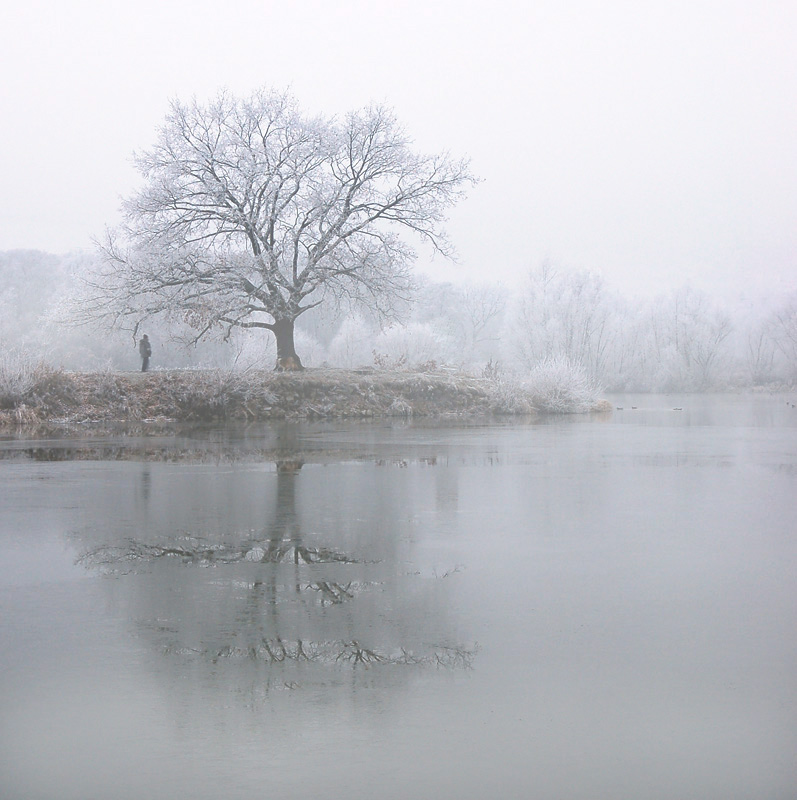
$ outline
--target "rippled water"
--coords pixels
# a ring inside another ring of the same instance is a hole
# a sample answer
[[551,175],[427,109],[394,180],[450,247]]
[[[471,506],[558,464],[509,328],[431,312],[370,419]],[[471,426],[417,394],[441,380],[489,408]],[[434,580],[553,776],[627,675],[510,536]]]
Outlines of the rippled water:
[[797,781],[797,588],[797,411],[790,397],[615,397],[612,414],[524,423],[351,423],[143,432],[44,439],[6,437],[0,444],[0,797],[7,798],[373,798],[792,798]]

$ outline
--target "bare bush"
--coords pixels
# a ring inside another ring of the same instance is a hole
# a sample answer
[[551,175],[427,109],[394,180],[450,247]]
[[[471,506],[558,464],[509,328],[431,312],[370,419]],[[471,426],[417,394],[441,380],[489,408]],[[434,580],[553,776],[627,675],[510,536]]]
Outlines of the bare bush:
[[395,325],[381,331],[374,339],[373,357],[375,366],[381,369],[392,369],[415,368],[418,364],[443,363],[447,361],[447,352],[450,348],[445,336],[428,323],[410,323],[406,325]]
[[567,357],[559,355],[546,358],[533,367],[524,382],[524,386],[538,411],[548,413],[584,413],[594,409],[599,405],[602,388],[599,383],[590,377],[583,366]]
[[515,380],[497,379],[491,379],[490,395],[490,409],[493,413],[511,415],[532,415],[536,414],[537,409],[529,393],[522,384]]
[[20,404],[34,389],[47,370],[46,366],[37,358],[24,351],[14,349],[10,349],[0,346],[0,391],[0,408],[13,408]]
[[330,342],[327,355],[328,360],[333,366],[349,369],[360,367],[370,363],[373,346],[372,341],[376,334],[362,317],[355,314],[344,319],[338,330]]
[[483,378],[493,381],[499,381],[501,377],[501,365],[499,361],[493,361],[493,359],[489,359],[483,369],[481,374]]

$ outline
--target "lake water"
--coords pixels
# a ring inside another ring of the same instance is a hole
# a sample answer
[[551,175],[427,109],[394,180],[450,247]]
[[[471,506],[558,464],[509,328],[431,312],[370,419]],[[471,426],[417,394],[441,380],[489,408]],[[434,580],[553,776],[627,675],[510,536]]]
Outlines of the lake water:
[[51,438],[5,437],[0,446],[0,797],[9,800],[125,800],[189,798],[579,798],[589,799],[794,798],[797,782],[797,412],[788,396],[615,396],[609,414],[540,421],[483,423],[384,422],[241,427]]

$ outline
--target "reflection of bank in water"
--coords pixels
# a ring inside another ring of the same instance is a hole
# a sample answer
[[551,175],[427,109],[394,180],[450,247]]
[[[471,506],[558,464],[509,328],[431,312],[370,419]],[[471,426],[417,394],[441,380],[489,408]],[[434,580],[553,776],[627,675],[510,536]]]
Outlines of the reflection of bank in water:
[[[308,665],[344,668],[383,667],[434,667],[458,669],[471,667],[477,649],[453,640],[447,630],[447,592],[452,582],[407,572],[393,559],[368,559],[355,552],[320,545],[318,532],[307,542],[297,510],[297,496],[301,491],[302,461],[282,459],[272,476],[277,486],[266,526],[242,536],[234,533],[212,536],[189,532],[159,533],[156,541],[129,537],[100,545],[81,555],[79,562],[122,580],[136,607],[134,616],[159,650],[172,656],[216,664],[222,661],[242,661],[278,669],[282,680],[308,679]],[[320,535],[334,538],[332,529]]]

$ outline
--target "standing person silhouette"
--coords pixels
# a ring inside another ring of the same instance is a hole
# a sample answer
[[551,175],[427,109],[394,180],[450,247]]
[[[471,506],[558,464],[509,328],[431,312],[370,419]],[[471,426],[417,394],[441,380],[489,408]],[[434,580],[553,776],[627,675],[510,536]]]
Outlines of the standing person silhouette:
[[152,350],[148,337],[145,333],[139,343],[139,352],[142,358],[142,364],[141,371],[144,372],[148,371],[150,358]]

